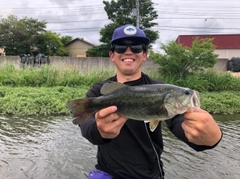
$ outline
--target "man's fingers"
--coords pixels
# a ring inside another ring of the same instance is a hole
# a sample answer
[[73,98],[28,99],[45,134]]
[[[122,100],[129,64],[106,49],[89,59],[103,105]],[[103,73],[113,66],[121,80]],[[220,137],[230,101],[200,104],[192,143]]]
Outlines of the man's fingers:
[[99,111],[95,114],[95,118],[97,119],[101,119],[104,118],[110,114],[116,112],[117,111],[117,107],[115,106],[111,106],[106,108],[105,108]]
[[202,115],[200,116],[205,115],[203,116],[208,115],[210,114],[206,111],[200,108],[193,108],[194,111],[190,112],[185,112],[184,115],[185,120],[193,120],[194,121],[199,118],[198,116],[200,115]]

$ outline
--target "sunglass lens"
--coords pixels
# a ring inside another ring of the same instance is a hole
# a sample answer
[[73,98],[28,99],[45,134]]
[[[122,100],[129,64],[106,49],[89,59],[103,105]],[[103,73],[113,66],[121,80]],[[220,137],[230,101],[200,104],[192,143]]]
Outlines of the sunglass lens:
[[115,45],[114,50],[118,53],[124,53],[126,51],[127,47],[127,45]]
[[143,48],[143,45],[139,44],[141,45],[131,45],[130,48],[133,53],[138,53],[142,52]]
[[130,45],[115,45],[114,50],[118,53],[125,53],[125,51],[126,51],[129,46],[131,50],[133,53],[138,53],[142,52],[143,48],[143,45],[142,44],[136,45],[132,44]]

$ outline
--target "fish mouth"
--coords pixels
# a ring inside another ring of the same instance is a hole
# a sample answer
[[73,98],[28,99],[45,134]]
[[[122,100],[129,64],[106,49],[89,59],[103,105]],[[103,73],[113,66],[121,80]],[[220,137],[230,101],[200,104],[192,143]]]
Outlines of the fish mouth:
[[193,91],[193,95],[192,95],[190,100],[192,108],[193,107],[195,107],[200,108],[200,100],[198,99],[200,99],[198,91],[194,90]]
[[187,110],[185,111],[188,112],[193,112],[194,110],[194,108],[200,108],[200,99],[198,91],[194,90],[193,89],[193,93],[190,99],[190,104]]
[[[187,92],[185,93],[190,95],[190,97],[187,103],[189,103],[184,105],[183,106],[184,109],[184,106],[190,108],[191,108],[195,107],[200,108],[200,102],[199,98],[200,99],[198,91],[194,90],[189,90],[191,91],[185,91]],[[178,109],[182,110],[182,101],[179,101],[176,97],[175,101],[176,99],[177,107]]]

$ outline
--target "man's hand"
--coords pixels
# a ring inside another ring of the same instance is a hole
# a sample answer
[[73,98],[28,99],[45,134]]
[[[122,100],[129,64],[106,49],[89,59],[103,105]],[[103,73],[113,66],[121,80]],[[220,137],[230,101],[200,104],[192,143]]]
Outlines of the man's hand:
[[102,138],[108,139],[112,139],[116,137],[120,132],[121,129],[127,120],[127,118],[122,117],[115,113],[117,111],[117,107],[115,106],[110,106],[112,107],[108,107],[101,110],[96,113],[95,116],[96,121],[98,130]]
[[182,124],[182,127],[188,140],[193,143],[198,145],[202,145],[211,146],[215,145],[221,138],[222,133],[218,125],[213,118],[207,111],[200,109],[195,108],[197,109],[194,109],[194,112],[186,112],[184,115],[185,120]]

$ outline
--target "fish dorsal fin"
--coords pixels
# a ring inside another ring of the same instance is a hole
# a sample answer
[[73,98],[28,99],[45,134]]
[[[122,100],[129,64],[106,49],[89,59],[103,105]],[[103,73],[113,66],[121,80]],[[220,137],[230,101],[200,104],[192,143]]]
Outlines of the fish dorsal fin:
[[104,84],[101,89],[101,94],[106,95],[111,93],[119,89],[127,87],[127,85],[117,82],[111,82]]

